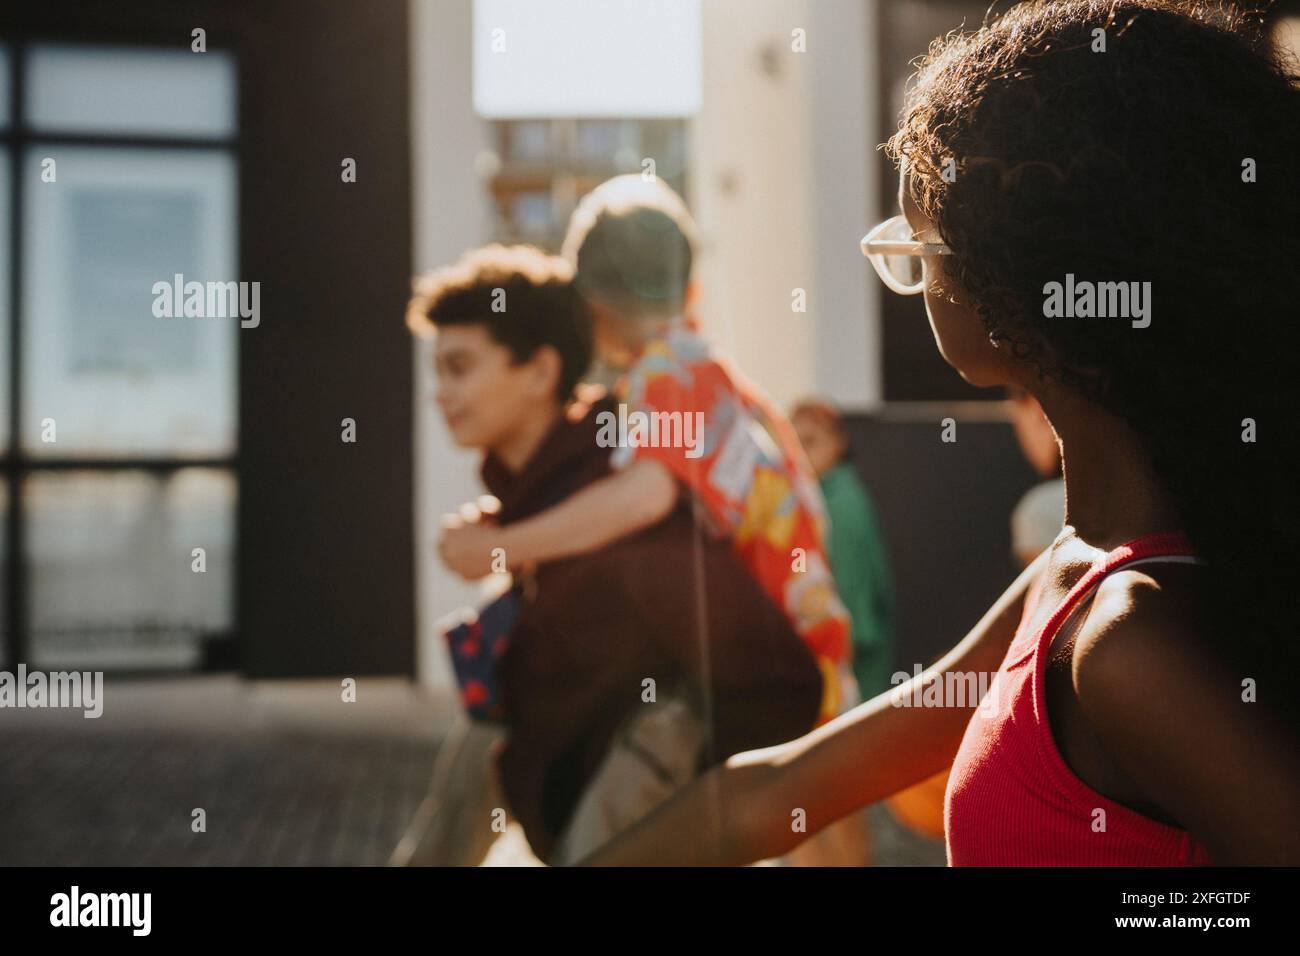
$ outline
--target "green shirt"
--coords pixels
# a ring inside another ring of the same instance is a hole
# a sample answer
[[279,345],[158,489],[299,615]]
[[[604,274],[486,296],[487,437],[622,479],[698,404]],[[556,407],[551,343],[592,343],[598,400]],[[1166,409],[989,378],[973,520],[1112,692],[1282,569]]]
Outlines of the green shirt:
[[850,613],[852,624],[853,668],[864,701],[890,688],[890,675],[893,671],[893,582],[876,513],[867,491],[850,462],[841,462],[825,472],[820,479],[830,524],[829,557],[832,574],[840,596]]

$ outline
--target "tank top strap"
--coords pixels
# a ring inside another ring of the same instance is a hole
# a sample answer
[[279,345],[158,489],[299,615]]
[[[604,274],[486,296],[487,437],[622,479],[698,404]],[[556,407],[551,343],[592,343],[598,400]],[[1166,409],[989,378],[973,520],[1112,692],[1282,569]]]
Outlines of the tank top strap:
[[1162,557],[1196,558],[1195,550],[1189,538],[1181,531],[1150,534],[1119,546],[1108,553],[1099,560],[1090,573],[1100,572],[1101,576],[1108,574],[1122,566],[1142,559]]
[[1039,633],[1040,641],[1054,635],[1082,600],[1103,578],[1125,566],[1151,559],[1185,559],[1198,563],[1203,563],[1196,556],[1191,542],[1182,531],[1150,534],[1121,545],[1099,558],[1070,590]]

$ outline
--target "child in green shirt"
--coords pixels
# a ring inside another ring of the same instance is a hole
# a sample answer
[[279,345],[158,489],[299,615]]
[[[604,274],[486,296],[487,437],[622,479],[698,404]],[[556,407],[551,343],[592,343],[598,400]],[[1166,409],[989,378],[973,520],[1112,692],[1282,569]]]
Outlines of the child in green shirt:
[[829,403],[807,399],[796,406],[790,417],[821,485],[830,522],[829,561],[839,595],[851,614],[853,665],[861,699],[865,701],[891,688],[890,676],[893,671],[893,632],[894,601],[892,577],[875,508],[850,459],[847,438],[839,413]]

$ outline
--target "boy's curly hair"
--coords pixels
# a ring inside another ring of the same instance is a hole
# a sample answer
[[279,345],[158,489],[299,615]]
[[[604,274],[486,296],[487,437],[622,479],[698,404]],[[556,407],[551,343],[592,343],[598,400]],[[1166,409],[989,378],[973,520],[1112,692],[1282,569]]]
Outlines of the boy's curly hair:
[[[1180,510],[1185,529],[1215,571],[1215,610],[1206,627],[1223,651],[1256,663],[1295,668],[1297,523],[1294,467],[1296,323],[1300,300],[1300,91],[1292,58],[1271,43],[1264,15],[1221,3],[1166,0],[1060,0],[1020,3],[972,32],[936,39],[913,80],[899,130],[884,147],[907,174],[906,190],[952,250],[938,284],[972,304],[992,337],[1048,377],[1066,384],[1130,423]],[[1069,273],[1084,281],[1151,281],[1151,325],[1140,329],[1123,320],[1044,318],[1044,285]],[[1256,421],[1258,441],[1243,442],[1244,418]],[[956,164],[953,182],[941,175],[949,159]],[[1244,173],[1253,160],[1254,182]]]
[[460,260],[416,279],[406,315],[407,327],[418,337],[432,337],[438,328],[453,325],[483,325],[495,342],[508,348],[514,362],[527,361],[542,346],[552,346],[559,354],[562,366],[556,394],[561,401],[568,400],[590,365],[593,353],[592,319],[588,308],[574,286],[572,265],[561,257],[549,255],[534,246],[492,244],[467,252]]

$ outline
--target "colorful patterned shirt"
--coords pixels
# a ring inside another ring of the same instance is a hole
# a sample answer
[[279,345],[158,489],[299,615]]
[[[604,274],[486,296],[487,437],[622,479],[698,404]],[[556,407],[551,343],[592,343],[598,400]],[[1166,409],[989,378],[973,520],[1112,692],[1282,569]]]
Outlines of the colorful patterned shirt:
[[754,385],[717,353],[689,322],[680,318],[646,344],[616,392],[626,407],[627,421],[611,460],[616,468],[640,457],[661,462],[691,493],[715,531],[730,537],[743,563],[788,618],[813,653],[822,672],[824,690],[819,725],[838,715],[841,705],[840,669],[850,658],[850,618],[835,589],[825,551],[827,527],[823,497],[791,424]]

